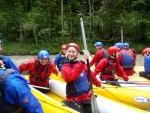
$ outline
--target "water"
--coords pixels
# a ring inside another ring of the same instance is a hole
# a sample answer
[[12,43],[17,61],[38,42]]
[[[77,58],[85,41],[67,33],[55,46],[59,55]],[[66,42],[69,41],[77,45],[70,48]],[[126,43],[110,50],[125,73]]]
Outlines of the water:
[[[28,60],[29,59],[34,57],[35,56],[28,55],[26,56],[9,56],[16,65],[17,66],[18,66],[22,63]],[[137,55],[136,65],[141,66],[143,66],[144,60],[143,56],[140,54]],[[53,61],[56,55],[51,55],[51,58]],[[80,55],[80,59],[82,56],[83,55]]]

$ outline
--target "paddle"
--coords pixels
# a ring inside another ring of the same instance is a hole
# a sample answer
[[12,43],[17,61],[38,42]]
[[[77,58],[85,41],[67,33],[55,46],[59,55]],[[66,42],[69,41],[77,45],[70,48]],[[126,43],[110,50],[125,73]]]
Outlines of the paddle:
[[36,88],[47,90],[50,90],[50,88],[40,86],[32,85],[29,84],[29,86]]
[[143,85],[150,85],[150,82],[146,82],[142,81],[144,82],[140,81],[101,81],[101,83],[115,83],[126,84],[130,84]]
[[[87,59],[88,72],[89,80],[90,84],[89,84],[91,92],[91,103],[92,113],[99,113],[97,104],[94,94],[92,83],[92,79],[90,69],[89,59]],[[84,45],[84,49],[86,52],[87,48],[87,47],[85,35],[84,28],[82,15],[80,14],[79,13],[80,19],[81,28],[82,32],[82,36]]]

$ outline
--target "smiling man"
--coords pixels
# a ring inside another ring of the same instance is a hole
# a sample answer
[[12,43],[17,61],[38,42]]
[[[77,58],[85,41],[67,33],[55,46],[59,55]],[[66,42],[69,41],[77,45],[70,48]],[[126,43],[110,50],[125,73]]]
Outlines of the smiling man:
[[51,74],[52,73],[56,74],[57,76],[58,74],[58,73],[57,69],[54,64],[54,63],[50,58],[49,52],[46,50],[42,50],[38,53],[37,57],[35,57],[21,64],[18,68],[21,74],[22,73],[24,72],[22,71],[28,71],[29,75],[29,81],[31,85],[34,85],[46,87],[49,85],[49,77]]

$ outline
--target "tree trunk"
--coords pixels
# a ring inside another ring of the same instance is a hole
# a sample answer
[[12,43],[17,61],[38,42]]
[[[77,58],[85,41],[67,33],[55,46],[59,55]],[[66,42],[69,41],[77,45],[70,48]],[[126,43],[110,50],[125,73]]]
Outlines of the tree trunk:
[[63,35],[64,30],[63,21],[63,0],[61,0],[61,21],[62,33],[62,40],[64,44],[64,38],[63,40],[64,36],[63,38],[64,33]]
[[[89,36],[91,40],[93,36],[93,33],[92,33],[92,8],[93,8],[93,6],[92,7],[93,3],[92,3],[92,0],[89,0],[89,15],[90,17],[89,18],[90,18],[90,24],[89,27],[90,27],[90,32],[89,32]],[[92,3],[92,4],[91,3]]]
[[48,30],[49,28],[48,37],[48,41],[50,41],[51,33],[50,34],[51,30],[50,17],[50,7],[47,1],[47,9],[48,13],[47,11],[48,15]]
[[[37,38],[35,26],[33,13],[33,10],[31,9],[31,23],[34,35],[36,47],[37,45],[37,41],[38,39]],[[32,8],[32,0],[31,1],[31,6]]]
[[19,19],[19,23],[20,35],[20,42],[22,43],[23,42],[23,38],[22,27],[22,21],[20,17]]

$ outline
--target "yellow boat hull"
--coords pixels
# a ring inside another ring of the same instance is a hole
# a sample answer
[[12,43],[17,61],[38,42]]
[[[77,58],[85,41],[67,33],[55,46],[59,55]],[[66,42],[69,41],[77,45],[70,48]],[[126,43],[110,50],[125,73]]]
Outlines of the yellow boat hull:
[[135,66],[134,69],[136,74],[139,74],[140,71],[144,71],[144,66]]
[[[146,110],[150,110],[150,88],[148,87],[141,87],[140,89],[136,89],[136,87],[134,86],[131,88],[130,86],[126,87],[119,87],[111,85],[105,84],[103,84],[105,88],[104,89],[97,87],[93,86],[94,90],[94,92],[95,94],[103,96],[108,98],[122,103],[127,104],[131,106],[136,107],[140,109]],[[52,78],[58,81],[64,82],[64,80],[60,77],[55,76],[57,75],[52,74],[51,77]],[[133,78],[137,80],[137,81],[141,81],[137,79],[141,79],[140,77],[136,76],[135,77],[131,77],[132,80]]]
[[[44,113],[76,113],[78,112],[74,110],[64,106],[61,102],[65,99],[49,91],[48,93],[44,94],[32,87],[31,86],[31,91],[33,95],[37,98],[41,105],[43,109]],[[28,78],[28,75],[23,76],[26,78]]]
[[[105,89],[103,89],[96,87],[93,86],[94,90],[94,94],[97,95],[97,100],[98,108],[100,112],[110,113],[114,113],[118,112],[116,110],[118,107],[125,111],[129,111],[133,113],[150,113],[148,112],[149,104],[142,104],[137,102],[133,100],[133,97],[141,95],[143,95],[143,91],[142,90],[140,94],[138,90],[136,93],[133,89],[133,91],[131,91],[127,88],[123,88],[110,85],[104,85],[105,87]],[[70,112],[71,113],[76,113],[73,110],[68,108],[61,105],[60,102],[65,99],[65,86],[66,84],[63,79],[59,76],[52,74],[51,77],[50,83],[51,91],[45,94],[40,93],[39,91],[31,90],[32,92],[37,98],[40,102],[43,108],[44,112],[45,113],[49,113],[48,111],[52,112],[56,113],[54,112],[66,113]],[[110,109],[111,110],[107,109],[108,105],[111,106]],[[145,91],[145,96],[147,96],[146,93]],[[127,112],[123,112],[121,113],[125,113]],[[128,97],[127,95],[128,93]],[[129,93],[130,92],[132,93]]]

